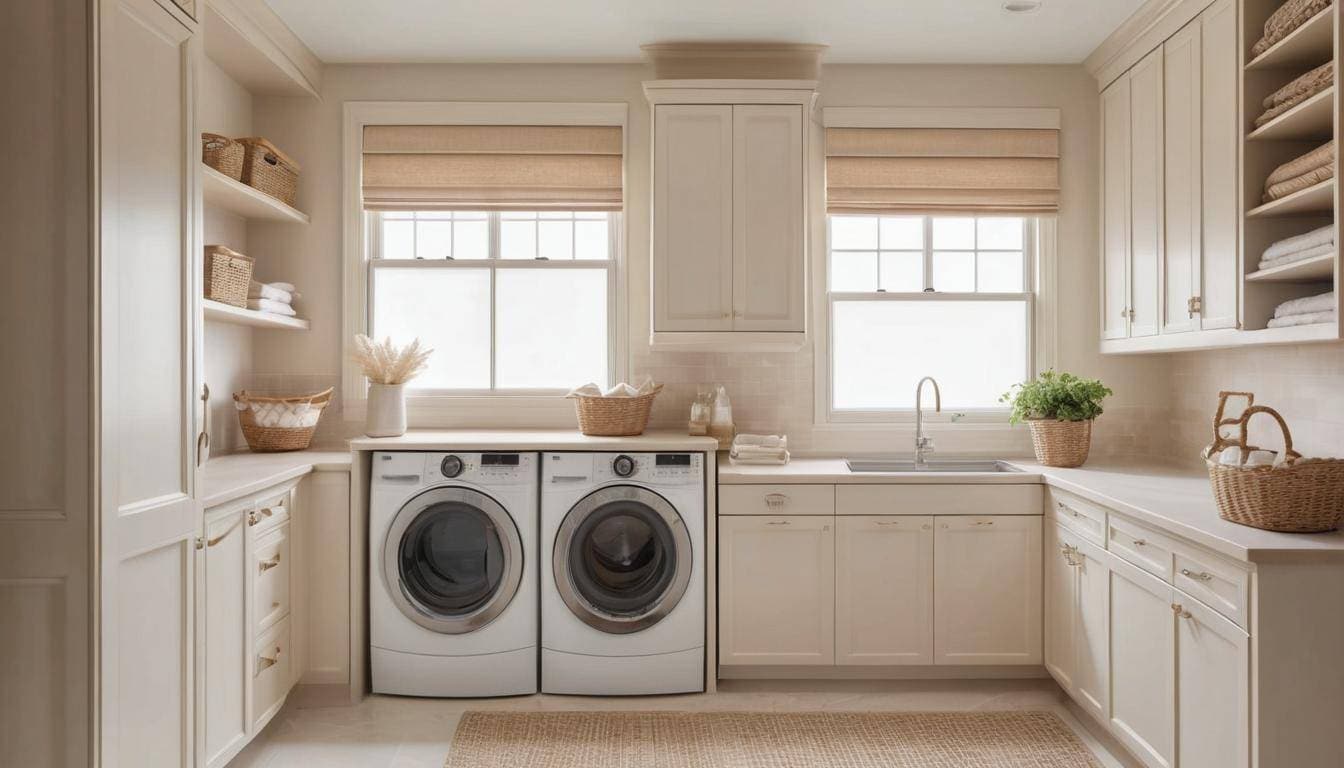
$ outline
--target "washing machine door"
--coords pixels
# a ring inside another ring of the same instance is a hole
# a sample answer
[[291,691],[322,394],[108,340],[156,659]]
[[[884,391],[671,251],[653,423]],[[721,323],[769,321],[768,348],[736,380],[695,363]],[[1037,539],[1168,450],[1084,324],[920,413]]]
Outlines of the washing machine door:
[[693,564],[690,538],[680,514],[663,497],[647,489],[633,486],[608,486],[586,496],[569,511],[559,529],[553,552],[553,576],[560,596],[577,618],[593,628],[612,634],[633,633],[655,625],[674,609],[686,591]]
[[386,584],[394,602],[404,615],[427,629],[444,634],[462,634],[484,627],[504,611],[518,591],[523,571],[523,550],[517,527],[504,508],[491,497],[466,487],[440,487],[421,493],[404,505],[393,520],[385,541],[383,561]]

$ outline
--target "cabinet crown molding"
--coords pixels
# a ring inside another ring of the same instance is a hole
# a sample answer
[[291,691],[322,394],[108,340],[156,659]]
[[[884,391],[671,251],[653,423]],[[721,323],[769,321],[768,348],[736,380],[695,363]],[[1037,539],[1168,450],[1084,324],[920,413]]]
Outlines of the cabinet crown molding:
[[819,79],[820,59],[828,47],[824,45],[797,43],[727,42],[668,42],[643,45],[641,49],[659,79]]
[[1149,0],[1104,40],[1083,62],[1084,67],[1098,82],[1099,89],[1103,89],[1155,48],[1212,4],[1213,0]]

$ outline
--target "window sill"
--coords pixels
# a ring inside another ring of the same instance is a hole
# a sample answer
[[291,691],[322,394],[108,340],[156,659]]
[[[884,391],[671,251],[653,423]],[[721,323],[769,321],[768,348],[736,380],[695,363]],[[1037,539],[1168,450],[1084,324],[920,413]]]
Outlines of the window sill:
[[[407,398],[407,423],[410,428],[571,428],[576,424],[574,405],[565,397],[558,395],[515,396],[497,395],[493,396],[411,396]],[[346,421],[357,422],[364,421],[367,409],[367,399],[347,401],[343,414]]]

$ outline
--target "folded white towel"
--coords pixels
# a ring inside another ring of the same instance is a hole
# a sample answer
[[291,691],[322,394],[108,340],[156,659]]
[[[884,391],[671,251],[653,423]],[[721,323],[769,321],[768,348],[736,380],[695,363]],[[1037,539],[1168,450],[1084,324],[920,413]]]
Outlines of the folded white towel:
[[1267,325],[1271,328],[1307,325],[1322,323],[1335,323],[1337,314],[1332,310],[1289,315],[1270,319]]
[[746,455],[742,455],[730,453],[730,462],[734,464],[755,465],[784,465],[789,462],[790,456],[789,451],[785,451],[781,454],[768,456]]
[[1336,247],[1332,242],[1272,259],[1266,259],[1259,262],[1258,269],[1263,270],[1307,260],[1322,256],[1334,254]]
[[1217,460],[1219,464],[1231,466],[1244,466],[1248,467],[1273,465],[1277,459],[1277,455],[1274,451],[1264,450],[1251,450],[1243,462],[1241,455],[1241,448],[1234,446],[1229,446],[1219,453]]
[[1334,310],[1335,303],[1334,292],[1331,291],[1323,294],[1286,301],[1276,307],[1274,314],[1274,318],[1282,318],[1295,315],[1302,315]]
[[248,304],[248,308],[254,310],[292,317],[296,315],[295,311],[289,304],[282,302],[274,301],[267,299],[249,299]]
[[771,435],[759,435],[742,433],[736,435],[733,441],[733,448],[759,448],[777,450],[787,450],[787,436]]
[[273,284],[268,284],[260,283],[254,280],[250,282],[248,297],[252,299],[264,299],[289,304],[293,303],[294,295],[291,291],[280,288]]
[[632,397],[647,394],[654,389],[655,385],[651,377],[646,376],[637,388],[625,382],[618,383],[604,391],[598,384],[590,382],[573,389],[568,393],[569,397],[581,396],[596,397]]
[[1269,246],[1262,254],[1262,260],[1270,260],[1311,248],[1334,243],[1334,225],[1326,225],[1303,234],[1277,241]]

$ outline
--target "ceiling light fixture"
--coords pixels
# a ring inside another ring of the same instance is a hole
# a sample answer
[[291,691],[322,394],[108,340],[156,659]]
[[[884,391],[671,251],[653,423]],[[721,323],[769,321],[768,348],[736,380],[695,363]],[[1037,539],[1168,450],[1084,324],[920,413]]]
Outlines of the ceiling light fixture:
[[1041,8],[1042,4],[1041,0],[1006,0],[1002,4],[1003,11],[1013,14],[1027,14],[1036,12]]

